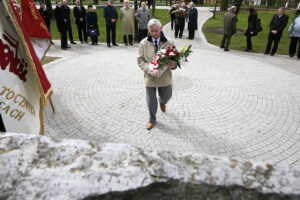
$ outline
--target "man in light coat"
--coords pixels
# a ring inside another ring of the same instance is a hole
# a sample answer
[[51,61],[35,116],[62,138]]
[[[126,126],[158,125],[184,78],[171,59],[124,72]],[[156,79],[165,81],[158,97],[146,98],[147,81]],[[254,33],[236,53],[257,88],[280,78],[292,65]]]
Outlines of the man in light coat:
[[146,2],[143,1],[141,4],[141,6],[137,11],[135,15],[136,18],[138,22],[138,27],[139,41],[140,41],[146,37],[147,37],[148,33],[148,30],[147,25],[150,19],[150,14],[147,8],[146,7]]
[[291,38],[289,49],[289,53],[290,57],[293,57],[296,52],[297,45],[298,43],[298,51],[297,56],[299,60],[300,58],[300,9],[297,9],[296,12],[296,16],[289,28],[288,31]]
[[130,7],[129,6],[129,0],[124,0],[124,8],[123,6],[120,10],[120,18],[122,22],[122,27],[124,44],[127,46],[128,44],[127,36],[128,34],[129,44],[132,45],[133,45],[134,26],[134,9]]
[[230,11],[225,14],[224,17],[224,33],[220,48],[224,48],[224,51],[229,51],[229,47],[232,35],[234,35],[236,32],[236,28],[237,18],[235,12],[236,14],[236,6],[232,6],[230,9]]
[[145,38],[140,42],[138,58],[137,60],[139,66],[144,73],[144,76],[146,88],[146,96],[149,113],[149,122],[147,125],[147,130],[152,129],[156,121],[156,116],[158,105],[157,101],[156,90],[158,90],[160,106],[162,112],[166,112],[166,104],[170,99],[172,95],[172,74],[171,69],[175,68],[176,64],[170,60],[167,65],[168,69],[158,78],[151,76],[149,69],[149,65],[153,59],[159,49],[166,49],[171,46],[174,46],[174,42],[170,39],[166,38],[162,32],[162,26],[159,20],[155,19],[151,19],[148,24],[149,34],[151,35]]

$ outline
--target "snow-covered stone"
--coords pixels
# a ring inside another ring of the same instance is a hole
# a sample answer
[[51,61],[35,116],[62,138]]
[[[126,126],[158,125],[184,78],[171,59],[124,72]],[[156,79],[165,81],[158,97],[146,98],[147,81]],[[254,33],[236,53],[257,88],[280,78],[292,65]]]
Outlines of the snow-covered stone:
[[230,200],[239,199],[300,199],[300,168],[295,166],[270,164],[200,154],[192,155],[185,155],[168,152],[143,151],[142,149],[123,144],[94,144],[80,140],[69,140],[55,141],[46,137],[24,134],[5,133],[0,135],[0,199],[13,200],[17,199],[28,200],[40,199],[49,200],[68,200],[83,199],[87,200],[104,199],[123,199],[150,200],[170,199],[174,200],[189,199],[226,199]]

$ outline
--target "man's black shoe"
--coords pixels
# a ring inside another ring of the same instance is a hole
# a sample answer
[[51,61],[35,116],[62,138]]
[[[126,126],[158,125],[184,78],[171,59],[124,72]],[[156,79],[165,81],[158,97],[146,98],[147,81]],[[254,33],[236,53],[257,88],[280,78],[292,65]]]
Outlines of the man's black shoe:
[[63,50],[67,50],[68,49],[64,47],[60,48]]
[[68,48],[72,48],[69,46],[65,47]]
[[111,45],[109,44],[106,45],[109,47],[111,47]]
[[224,47],[224,51],[229,51],[229,49],[225,48]]
[[117,44],[113,44],[113,46],[120,46]]
[[74,41],[72,42],[70,43],[72,44],[78,44],[74,42]]

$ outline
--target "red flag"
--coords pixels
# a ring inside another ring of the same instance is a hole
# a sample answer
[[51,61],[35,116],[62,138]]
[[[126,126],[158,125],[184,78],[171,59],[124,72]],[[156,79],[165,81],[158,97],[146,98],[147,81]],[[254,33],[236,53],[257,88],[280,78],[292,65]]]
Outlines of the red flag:
[[[51,36],[47,28],[45,23],[37,9],[35,4],[33,0],[21,0],[21,12],[21,17],[24,28],[30,38],[31,41],[33,45],[33,47],[39,60],[43,60],[42,59],[46,53],[50,46],[51,40]],[[18,12],[20,12],[20,11],[16,10]]]
[[43,112],[46,98],[51,92],[51,86],[46,76],[36,55],[28,35],[21,21],[18,11],[14,7],[14,2],[11,0],[0,0],[0,82],[0,100],[1,130],[12,132],[31,133],[38,133],[43,134]]
[[[10,4],[14,9],[13,10],[16,20],[21,30],[28,47],[30,53],[40,80],[40,83],[44,93],[45,101],[51,95],[52,91],[50,82],[49,82],[40,62],[41,58],[39,59],[38,55],[42,53],[44,56],[49,45],[42,45],[38,44],[36,48],[34,45],[36,44],[32,39],[28,38],[32,36],[28,33],[31,33],[32,35],[36,35],[36,37],[41,38],[46,37],[49,44],[50,44],[50,35],[46,27],[44,22],[36,8],[36,7],[32,0],[21,0],[21,4],[22,16],[23,21],[21,21],[20,15],[20,11],[17,5],[19,3],[15,0],[9,0]],[[46,29],[42,28],[45,27]]]
[[22,20],[25,29],[30,37],[39,38],[51,38],[50,34],[46,26],[44,21],[40,15],[40,14],[37,9],[33,0],[21,0]]

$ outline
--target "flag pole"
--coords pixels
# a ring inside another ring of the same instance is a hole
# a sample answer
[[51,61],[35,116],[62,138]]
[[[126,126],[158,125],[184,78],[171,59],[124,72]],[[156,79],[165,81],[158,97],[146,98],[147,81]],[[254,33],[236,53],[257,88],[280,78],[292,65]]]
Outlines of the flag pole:
[[51,97],[49,97],[50,104],[53,112],[54,115],[55,113],[55,108],[53,103]]

